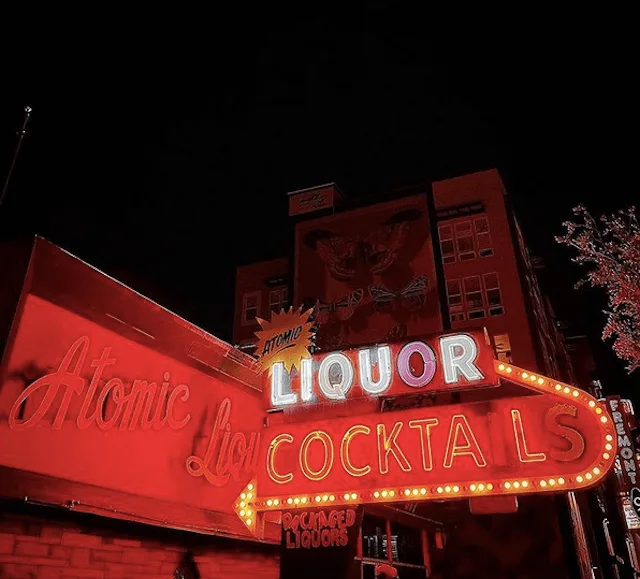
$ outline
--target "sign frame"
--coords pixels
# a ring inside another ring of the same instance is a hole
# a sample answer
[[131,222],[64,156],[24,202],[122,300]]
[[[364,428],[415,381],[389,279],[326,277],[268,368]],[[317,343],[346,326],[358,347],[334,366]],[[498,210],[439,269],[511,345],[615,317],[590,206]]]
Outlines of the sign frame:
[[602,442],[596,462],[575,476],[563,477],[562,473],[530,480],[525,485],[511,477],[507,480],[498,480],[461,486],[445,481],[439,484],[430,483],[429,487],[435,487],[437,492],[420,485],[408,486],[399,484],[370,492],[354,492],[339,494],[328,488],[326,492],[273,496],[260,496],[260,482],[257,478],[252,480],[242,492],[234,506],[239,517],[251,532],[259,535],[261,513],[306,508],[312,505],[336,507],[350,505],[389,503],[470,498],[490,496],[554,493],[588,489],[599,483],[613,468],[617,449],[614,425],[605,405],[588,393],[572,385],[494,359],[494,367],[498,376],[526,387],[536,392],[557,398],[561,404],[571,403],[592,412],[599,426]]

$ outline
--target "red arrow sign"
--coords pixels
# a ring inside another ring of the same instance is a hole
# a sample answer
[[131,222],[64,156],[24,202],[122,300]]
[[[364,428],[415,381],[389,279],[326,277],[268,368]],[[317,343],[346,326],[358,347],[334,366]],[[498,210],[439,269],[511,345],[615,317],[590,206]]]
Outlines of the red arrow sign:
[[616,445],[612,422],[601,404],[584,391],[496,361],[496,372],[540,392],[536,395],[476,403],[432,407],[307,422],[280,424],[264,430],[257,477],[239,500],[236,508],[249,527],[255,530],[255,512],[307,506],[311,504],[345,504],[455,498],[566,491],[592,486],[608,472],[613,463]]

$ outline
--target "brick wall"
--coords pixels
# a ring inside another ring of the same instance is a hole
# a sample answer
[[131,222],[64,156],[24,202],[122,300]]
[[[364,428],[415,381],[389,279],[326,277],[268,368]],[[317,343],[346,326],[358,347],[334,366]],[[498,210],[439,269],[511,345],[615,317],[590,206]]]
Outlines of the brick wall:
[[201,579],[228,577],[243,579],[277,579],[279,575],[279,547],[256,544],[149,527],[142,525],[56,511],[34,512],[34,509],[5,509],[0,503],[0,579],[75,579],[79,578],[112,579],[171,579],[175,571],[188,554],[192,555]]

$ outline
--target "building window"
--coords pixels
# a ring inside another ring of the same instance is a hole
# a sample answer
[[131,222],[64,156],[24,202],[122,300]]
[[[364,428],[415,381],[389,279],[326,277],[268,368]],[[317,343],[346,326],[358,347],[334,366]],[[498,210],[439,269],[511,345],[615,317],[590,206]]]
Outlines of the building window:
[[468,277],[461,279],[447,279],[447,287],[448,303],[451,323],[467,320],[481,319],[488,316],[492,317],[504,314],[500,287],[497,272]]
[[438,226],[443,263],[448,264],[475,259],[477,257],[488,257],[494,254],[488,219],[485,215],[471,220],[458,221],[456,223]]
[[487,216],[483,216],[474,220],[474,224],[475,234],[479,257],[485,257],[493,255],[493,251],[491,238]]
[[421,529],[404,526],[388,520],[372,516],[364,513],[361,531],[362,540],[360,553],[362,564],[362,579],[375,579],[375,566],[380,563],[390,564],[398,569],[398,575],[403,579],[426,579],[427,575],[424,554],[427,547],[427,533]]
[[465,306],[470,320],[475,319],[484,318],[486,314],[485,311],[485,302],[482,290],[480,276],[471,276],[464,279]]
[[283,286],[282,288],[272,289],[269,294],[269,312],[279,312],[283,309],[287,310],[288,306],[288,288]]
[[447,288],[449,312],[451,322],[455,322],[464,321],[466,317],[464,310],[464,306],[462,302],[462,296],[460,280],[456,279],[451,280],[447,280]]
[[455,224],[456,247],[459,260],[464,261],[476,258],[476,253],[474,243],[472,225],[470,221],[463,221]]
[[501,296],[498,274],[494,272],[494,273],[483,274],[483,278],[487,300],[489,315],[492,316],[502,315],[504,312]]
[[391,522],[391,538],[392,560],[395,562],[401,562],[416,565],[422,565],[424,560],[422,543],[421,530],[416,528],[412,528]]
[[362,533],[362,553],[364,558],[375,559],[388,560],[388,541],[386,525],[386,520],[364,514],[361,531]]
[[242,317],[242,325],[251,325],[255,322],[255,318],[260,315],[260,307],[261,295],[259,291],[245,293],[243,296]]
[[443,225],[439,227],[439,234],[443,263],[447,264],[454,263],[456,260],[452,226],[448,225]]

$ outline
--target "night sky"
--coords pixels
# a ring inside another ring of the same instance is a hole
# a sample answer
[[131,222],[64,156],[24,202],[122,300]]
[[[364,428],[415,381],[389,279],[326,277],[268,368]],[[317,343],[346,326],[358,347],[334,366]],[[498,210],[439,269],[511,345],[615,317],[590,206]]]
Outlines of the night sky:
[[[638,155],[633,126],[638,103],[632,46],[615,19],[582,13],[562,21],[539,14],[544,24],[523,13],[516,23],[495,18],[490,26],[389,10],[372,3],[354,15],[344,11],[301,15],[270,7],[271,12],[212,17],[194,13],[188,25],[131,24],[127,31],[106,21],[82,27],[67,21],[64,28],[17,21],[2,58],[2,97],[0,101],[0,176],[5,179],[26,105],[34,107],[33,116],[0,217],[0,239],[36,232],[223,338],[229,339],[235,266],[284,253],[288,236],[287,191],[334,181],[352,197],[496,167],[500,170],[534,254],[543,256],[558,287],[557,307],[561,316],[572,316],[597,339],[603,303],[590,291],[575,300],[571,291],[578,272],[568,267],[569,253],[552,241],[575,203],[583,201],[596,213],[634,204],[639,190],[631,168]],[[617,365],[607,379],[610,392],[638,384],[638,377],[618,383],[624,375]],[[599,354],[609,373],[612,356],[605,347]]]

